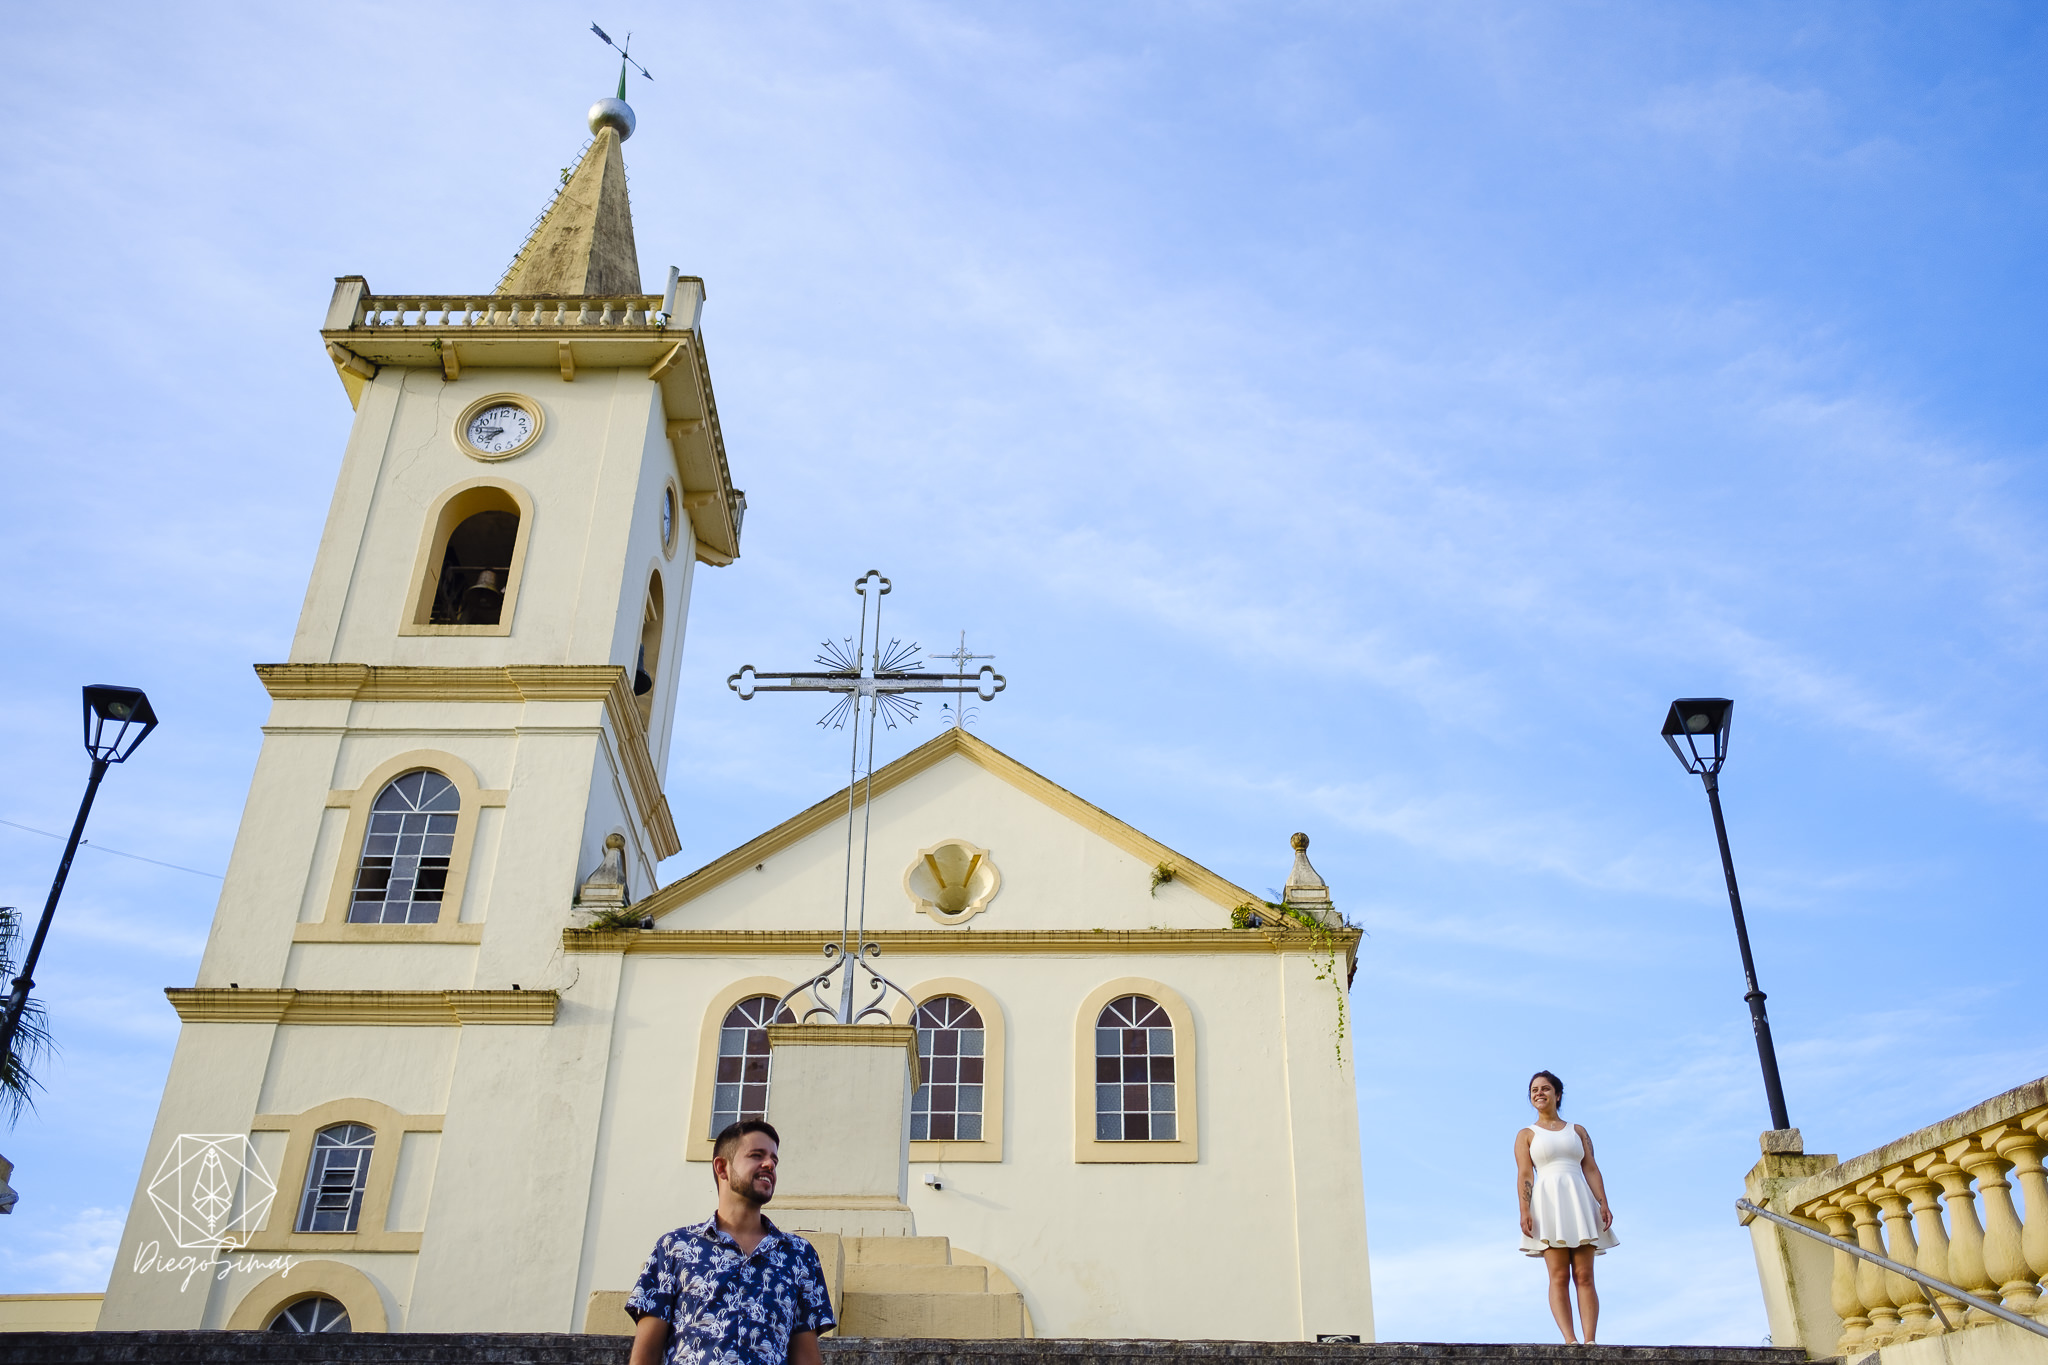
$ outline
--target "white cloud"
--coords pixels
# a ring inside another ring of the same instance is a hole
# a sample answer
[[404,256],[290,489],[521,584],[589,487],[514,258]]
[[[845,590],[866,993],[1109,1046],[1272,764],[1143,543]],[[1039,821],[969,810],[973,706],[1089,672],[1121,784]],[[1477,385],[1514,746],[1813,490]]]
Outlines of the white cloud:
[[[56,1223],[37,1216],[32,1188],[12,1214],[15,1236],[0,1245],[0,1264],[10,1285],[35,1285],[38,1292],[96,1293],[105,1290],[126,1216],[122,1211],[105,1208],[82,1208],[60,1215]],[[17,1176],[16,1187],[29,1183]]]

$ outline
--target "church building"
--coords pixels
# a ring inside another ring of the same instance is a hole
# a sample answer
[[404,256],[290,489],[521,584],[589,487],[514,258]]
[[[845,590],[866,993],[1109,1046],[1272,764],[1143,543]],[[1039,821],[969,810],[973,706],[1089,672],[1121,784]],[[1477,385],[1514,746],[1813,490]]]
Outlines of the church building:
[[[702,331],[703,281],[670,270],[662,294],[644,294],[622,156],[634,112],[611,98],[591,109],[592,140],[492,294],[377,295],[360,276],[338,279],[321,336],[355,415],[288,662],[257,667],[273,706],[196,985],[167,991],[183,1025],[98,1326],[303,1331],[630,1331],[621,1303],[658,1235],[711,1209],[711,1137],[732,1119],[764,1114],[782,1130],[781,1187],[767,1214],[820,1248],[844,1336],[1373,1339],[1358,1122],[1344,999],[1358,946],[1295,835],[1283,902],[1265,902],[956,727],[669,886],[656,879],[702,789],[664,790],[687,613],[699,568],[735,564],[747,502],[733,482]],[[842,936],[850,814],[866,827],[865,933]],[[878,1004],[833,1013],[828,986],[858,977]]]

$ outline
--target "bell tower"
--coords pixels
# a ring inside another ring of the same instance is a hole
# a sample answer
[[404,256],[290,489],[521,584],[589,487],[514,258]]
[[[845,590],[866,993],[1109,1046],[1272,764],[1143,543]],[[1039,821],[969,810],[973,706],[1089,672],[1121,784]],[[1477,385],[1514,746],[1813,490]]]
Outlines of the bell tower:
[[606,740],[593,783],[580,863],[594,867],[613,824],[624,837],[631,883],[651,890],[655,864],[679,846],[659,780],[671,735],[672,686],[697,564],[729,565],[736,557],[745,496],[733,488],[700,329],[704,283],[671,270],[664,295],[643,295],[622,151],[636,120],[623,99],[603,99],[589,112],[593,138],[490,295],[376,295],[361,276],[338,279],[321,336],[357,414],[288,665],[259,670],[277,699],[337,699],[349,665],[370,667],[362,687],[449,703],[472,723],[502,724],[501,704],[592,692],[608,668],[623,681],[605,700]]
[[[560,1173],[590,1170],[611,1031],[604,973],[563,960],[561,931],[654,890],[656,863],[680,849],[664,784],[678,664],[697,567],[735,561],[746,502],[731,480],[700,324],[704,283],[670,269],[662,293],[643,293],[622,149],[636,122],[622,98],[590,109],[591,141],[491,293],[379,294],[359,275],[337,279],[320,338],[355,414],[288,661],[256,667],[274,703],[196,986],[167,991],[184,1024],[101,1320],[102,1327],[268,1327],[273,1307],[240,1270],[213,1284],[142,1268],[150,1245],[167,1257],[207,1254],[176,1240],[187,1223],[261,1264],[289,1254],[296,1276],[357,1316],[354,1330],[568,1326],[585,1190]],[[247,1157],[233,1210],[174,1220],[162,1211],[199,1198],[179,1184],[180,1134],[249,1135],[243,1148],[211,1147],[216,1173]]]

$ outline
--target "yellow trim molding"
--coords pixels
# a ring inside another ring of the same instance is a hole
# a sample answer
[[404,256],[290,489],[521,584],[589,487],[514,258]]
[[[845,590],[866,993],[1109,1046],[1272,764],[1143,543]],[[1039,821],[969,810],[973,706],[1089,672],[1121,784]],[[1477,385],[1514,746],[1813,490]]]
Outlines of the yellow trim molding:
[[625,669],[614,665],[517,665],[493,667],[374,666],[342,663],[256,665],[256,672],[275,700],[337,699],[368,702],[421,700],[494,702],[559,701],[601,701],[617,743],[618,761],[627,779],[657,859],[673,856],[681,846]]
[[[978,1140],[912,1140],[909,1145],[912,1161],[994,1163],[1003,1160],[1006,1056],[1006,1018],[999,1000],[981,984],[953,976],[927,979],[907,991],[919,1006],[943,995],[963,999],[975,1008],[982,1019],[984,1036],[983,1137]],[[897,1024],[912,1025],[915,1010],[908,1001],[897,1000],[892,1016]]]
[[[1064,955],[1147,954],[1235,954],[1310,953],[1324,951],[1321,936],[1308,930],[1261,929],[984,931],[924,930],[869,930],[865,940],[879,944],[886,956],[1050,953]],[[838,930],[613,930],[565,929],[562,936],[564,951],[689,956],[799,955],[819,959],[825,944],[840,941]],[[1349,957],[1353,957],[1362,933],[1356,929],[1333,930],[1331,940]]]
[[484,925],[479,923],[401,924],[362,924],[298,923],[293,934],[294,943],[423,943],[469,945],[481,944]]
[[469,1024],[553,1025],[559,996],[554,990],[339,990],[166,988],[165,993],[184,1023],[259,1023],[309,1025],[455,1026]]
[[239,1302],[226,1325],[229,1331],[261,1331],[284,1309],[309,1298],[326,1296],[339,1302],[348,1310],[351,1332],[388,1332],[388,1320],[380,1292],[362,1271],[335,1261],[307,1261],[294,1264],[289,1271],[281,1271],[256,1284]]
[[913,1091],[921,1083],[916,1030],[907,1026],[814,1023],[810,1024],[771,1024],[768,1030],[771,1051],[778,1046],[837,1046],[856,1047],[901,1046],[907,1049],[909,1060],[910,1086]]
[[685,1161],[707,1162],[711,1160],[715,1134],[710,1129],[714,1109],[714,1089],[721,1028],[728,1012],[743,1000],[763,996],[779,1000],[794,988],[794,983],[768,976],[754,976],[733,982],[713,996],[705,1011],[700,1031],[689,1125],[684,1145]]
[[[442,1132],[443,1115],[408,1115],[378,1101],[361,1098],[331,1100],[295,1115],[259,1115],[251,1122],[251,1133],[281,1131],[287,1135],[285,1153],[279,1163],[277,1191],[264,1227],[250,1239],[246,1251],[305,1251],[418,1252],[421,1232],[387,1230],[391,1196],[406,1132]],[[295,1230],[317,1133],[340,1123],[361,1123],[376,1132],[358,1218],[358,1231],[351,1233],[308,1233]]]
[[[1076,1016],[1074,1081],[1075,1159],[1077,1163],[1145,1164],[1150,1163],[1193,1163],[1199,1159],[1197,1074],[1200,1065],[1193,1013],[1180,993],[1158,981],[1137,977],[1124,977],[1103,983],[1082,1000]],[[1166,1010],[1174,1030],[1177,1139],[1172,1141],[1098,1141],[1095,1137],[1095,1026],[1102,1009],[1113,999],[1134,994],[1150,998]]]
[[[482,788],[473,768],[457,756],[440,750],[415,750],[390,758],[370,771],[355,790],[330,790],[326,806],[345,808],[349,811],[325,912],[320,922],[295,926],[294,942],[480,942],[482,925],[458,922],[482,806],[505,806],[509,792]],[[447,881],[437,921],[429,924],[357,924],[348,922],[354,883],[359,868],[373,802],[389,782],[405,774],[426,769],[447,777],[457,788],[460,804]],[[396,936],[392,930],[414,931]]]
[[[947,730],[872,774],[872,794],[879,796],[956,753],[1135,856],[1147,870],[1163,861],[1174,863],[1176,880],[1228,911],[1259,898],[1056,784],[968,732],[956,728]],[[774,828],[655,893],[639,906],[657,919],[846,816],[850,796],[844,788]]]

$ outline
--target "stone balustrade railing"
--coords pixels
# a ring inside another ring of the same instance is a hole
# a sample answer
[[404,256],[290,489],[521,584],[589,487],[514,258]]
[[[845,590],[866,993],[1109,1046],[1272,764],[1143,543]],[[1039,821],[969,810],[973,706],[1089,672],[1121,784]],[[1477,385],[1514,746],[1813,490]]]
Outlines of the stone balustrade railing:
[[358,302],[350,328],[390,330],[400,329],[483,328],[605,328],[659,330],[662,325],[658,317],[664,299],[659,295],[599,296],[515,296],[501,295],[377,296],[363,295]]
[[[2048,1275],[2048,1179],[2042,1157],[2048,1150],[2048,1078],[2013,1089],[1960,1114],[1844,1163],[1821,1157],[1766,1157],[1752,1177],[1752,1188],[1768,1190],[1769,1200],[1759,1202],[2014,1312],[2048,1324],[2048,1299],[2040,1285]],[[1998,1319],[1936,1291],[1938,1317],[1920,1285],[1839,1250],[1828,1250],[1833,1262],[1826,1295],[1841,1332],[1832,1349],[1845,1355],[1992,1324]],[[1826,1344],[1811,1330],[1803,1344],[1817,1355]],[[1772,1170],[1788,1179],[1765,1179]]]

